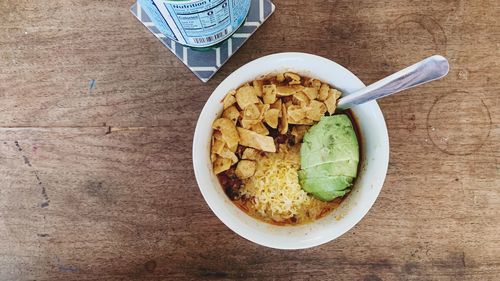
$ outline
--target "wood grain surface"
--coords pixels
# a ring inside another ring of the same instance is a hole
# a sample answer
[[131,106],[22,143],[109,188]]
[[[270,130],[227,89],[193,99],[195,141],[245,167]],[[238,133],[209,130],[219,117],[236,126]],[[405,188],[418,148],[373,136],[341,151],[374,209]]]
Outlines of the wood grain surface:
[[[0,0],[0,280],[332,280],[500,280],[500,5],[498,0],[337,0],[333,1],[305,0],[295,1],[275,0],[276,12],[209,83],[203,84],[128,12],[132,1],[102,0]],[[379,101],[386,118],[391,144],[391,158],[386,182],[378,200],[365,218],[353,229],[333,242],[309,250],[285,251],[264,248],[239,237],[220,222],[210,210],[198,190],[191,167],[191,143],[197,116],[210,93],[227,75],[246,62],[264,55],[286,51],[303,51],[327,57],[347,67],[368,84],[432,54],[441,54],[450,59],[451,70],[447,78]]]

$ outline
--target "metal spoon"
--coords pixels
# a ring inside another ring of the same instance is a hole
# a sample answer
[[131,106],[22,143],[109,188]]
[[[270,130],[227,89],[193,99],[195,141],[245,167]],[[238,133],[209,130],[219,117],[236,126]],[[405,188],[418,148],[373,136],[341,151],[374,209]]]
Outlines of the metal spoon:
[[378,81],[360,90],[339,99],[337,106],[340,109],[347,109],[354,106],[399,92],[446,76],[449,70],[449,63],[445,57],[438,55],[434,55]]

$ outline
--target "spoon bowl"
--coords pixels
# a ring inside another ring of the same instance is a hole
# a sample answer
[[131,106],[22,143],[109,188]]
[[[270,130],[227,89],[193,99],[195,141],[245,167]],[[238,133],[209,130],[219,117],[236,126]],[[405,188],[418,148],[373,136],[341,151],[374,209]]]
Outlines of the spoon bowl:
[[449,71],[449,63],[445,57],[438,55],[434,55],[378,81],[364,88],[339,99],[337,106],[339,109],[344,110],[356,105],[380,98],[433,81],[446,76]]

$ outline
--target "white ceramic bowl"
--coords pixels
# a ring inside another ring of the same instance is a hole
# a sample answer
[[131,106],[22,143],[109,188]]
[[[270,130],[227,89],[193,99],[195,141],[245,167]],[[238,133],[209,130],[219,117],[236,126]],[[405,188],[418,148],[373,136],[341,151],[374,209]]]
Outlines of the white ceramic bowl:
[[389,157],[389,145],[387,129],[384,118],[379,107],[375,101],[359,105],[352,109],[361,132],[362,156],[362,167],[351,193],[338,208],[326,216],[311,223],[297,226],[277,226],[265,223],[249,216],[233,204],[224,192],[212,170],[212,165],[210,159],[210,141],[212,133],[211,124],[221,114],[223,107],[221,101],[226,94],[244,83],[265,75],[288,70],[327,82],[339,89],[346,95],[366,86],[357,77],[348,70],[333,61],[314,55],[302,53],[279,53],[257,59],[241,67],[226,78],[214,91],[206,103],[199,117],[194,136],[193,147],[193,162],[195,175],[201,192],[209,206],[219,219],[232,230],[243,237],[251,241],[264,246],[281,249],[299,249],[313,247],[333,240],[346,232],[362,219],[374,203],[380,192],[386,175]]

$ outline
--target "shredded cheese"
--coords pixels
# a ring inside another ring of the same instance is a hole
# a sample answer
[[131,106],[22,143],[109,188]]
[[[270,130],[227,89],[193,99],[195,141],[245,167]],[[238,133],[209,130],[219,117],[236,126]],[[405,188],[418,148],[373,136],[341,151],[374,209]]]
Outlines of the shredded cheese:
[[282,149],[276,153],[269,153],[264,156],[260,156],[256,159],[257,167],[254,176],[244,181],[244,184],[241,190],[242,195],[252,199],[252,206],[254,210],[260,217],[270,219],[279,222],[295,217],[299,221],[303,222],[314,218],[319,215],[324,208],[328,206],[328,203],[317,200],[303,191],[299,183],[297,171],[300,169],[300,145],[288,148]]

